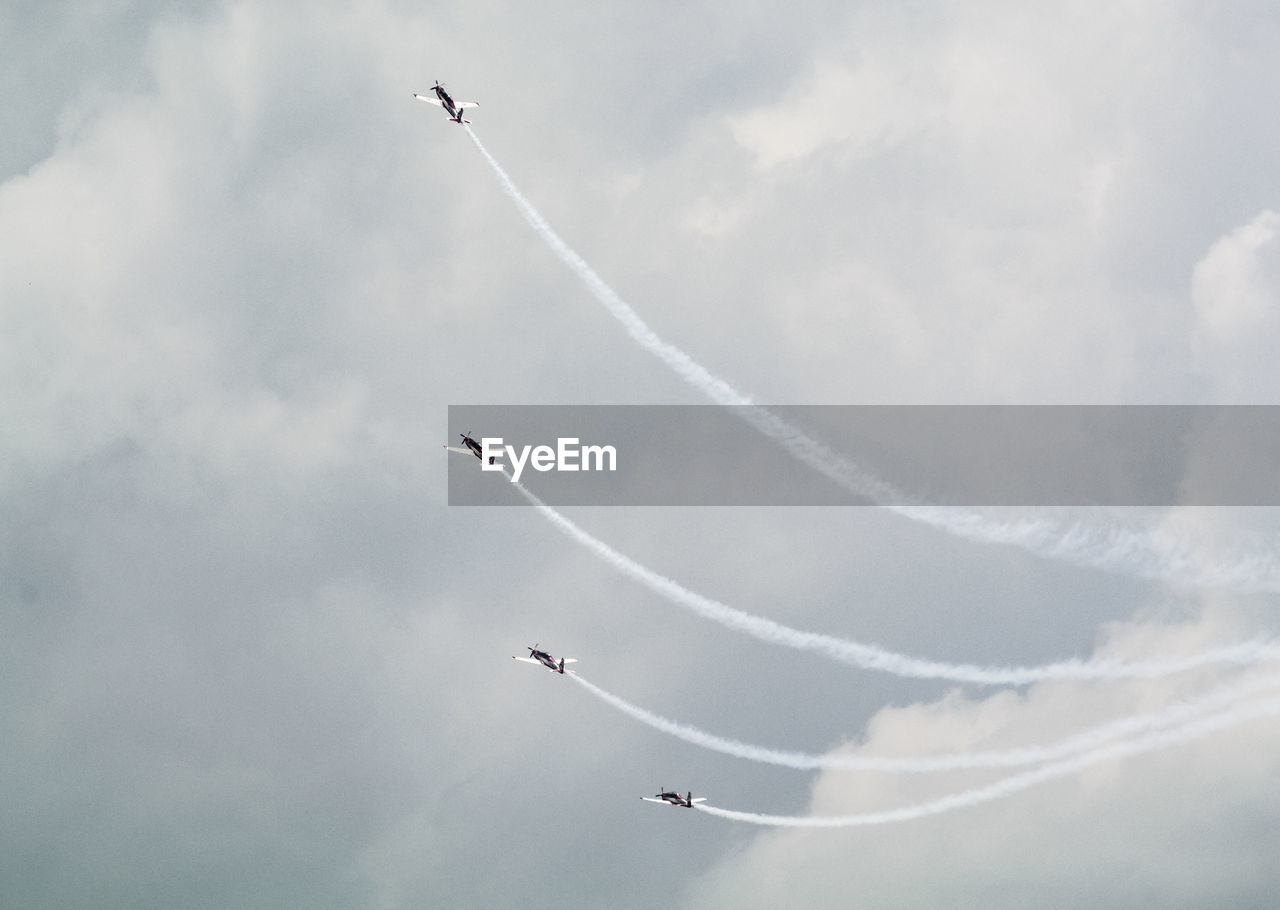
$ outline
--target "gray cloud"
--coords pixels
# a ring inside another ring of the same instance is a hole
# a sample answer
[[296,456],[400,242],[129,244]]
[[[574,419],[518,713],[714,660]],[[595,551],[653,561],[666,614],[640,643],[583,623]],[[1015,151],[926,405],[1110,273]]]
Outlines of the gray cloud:
[[[622,581],[525,510],[447,510],[444,457],[449,403],[686,403],[696,396],[632,345],[524,224],[464,135],[408,97],[438,79],[480,102],[475,130],[556,229],[664,336],[763,401],[912,402],[1269,401],[1257,350],[1215,342],[1210,361],[1191,363],[1216,244],[1274,207],[1274,34],[1268,10],[1240,3],[1195,20],[1146,4],[1121,5],[1102,17],[933,5],[907,12],[864,6],[649,7],[370,4],[24,5],[3,13],[6,139],[0,188],[0,718],[5,734],[0,889],[14,906],[669,906],[683,895],[705,907],[782,882],[909,905],[950,871],[962,895],[989,895],[996,879],[1032,891],[1052,881],[1078,902],[1115,892],[1134,900],[1272,893],[1268,741],[1251,728],[1140,765],[1124,763],[870,846],[839,836],[789,840],[638,802],[660,785],[702,790],[724,806],[803,812],[813,780],[777,769],[749,768],[648,731],[508,656],[535,641],[580,658],[590,678],[661,713],[738,738],[817,752],[860,737],[881,741],[893,708],[907,713],[901,748],[975,722],[988,702],[945,702],[937,684],[870,679],[729,637]],[[784,622],[954,662],[1037,663],[1091,650],[1102,622],[1128,620],[1137,655],[1171,649],[1164,621],[1200,616],[1199,597],[962,541],[870,510],[591,510],[573,517],[623,552],[712,596]],[[1141,700],[1136,693],[1064,690],[1003,716],[1011,735],[1051,738]],[[1209,627],[1225,641],[1271,629],[1269,597],[1224,595]],[[1271,516],[1177,513],[1169,531],[1268,530]],[[860,781],[872,801],[919,795]],[[1213,771],[1216,785],[1186,798],[1186,779]],[[935,878],[922,872],[945,844],[958,845]],[[1232,857],[1243,870],[1233,886],[1219,875]],[[771,862],[743,875],[739,853]]]

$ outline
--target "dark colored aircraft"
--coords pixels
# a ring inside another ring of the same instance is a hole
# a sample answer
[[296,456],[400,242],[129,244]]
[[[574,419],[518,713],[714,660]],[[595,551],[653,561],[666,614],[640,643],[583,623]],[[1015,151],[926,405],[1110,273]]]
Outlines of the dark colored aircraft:
[[413,92],[414,97],[425,102],[434,104],[445,109],[451,121],[461,124],[472,122],[462,117],[462,110],[474,107],[478,107],[478,103],[473,101],[455,102],[445,90],[442,84],[437,81],[432,90],[436,94],[434,98]]
[[[468,434],[459,434],[462,438],[464,448],[460,448],[451,446],[443,446],[448,450],[464,454],[468,453],[472,454],[479,459],[483,460],[483,449],[482,445]],[[490,456],[489,463],[494,465],[496,456]]]
[[695,798],[692,797],[691,791],[684,796],[672,791],[662,791],[654,797],[641,797],[642,800],[658,803],[665,803],[674,806],[680,806],[689,808],[693,808],[696,803],[705,802],[707,798],[703,797]]
[[573,658],[562,658],[558,661],[547,652],[539,650],[536,645],[527,649],[531,652],[529,657],[519,657],[513,656],[513,659],[534,664],[540,664],[552,671],[563,675],[565,671],[564,667],[565,663],[578,662]]

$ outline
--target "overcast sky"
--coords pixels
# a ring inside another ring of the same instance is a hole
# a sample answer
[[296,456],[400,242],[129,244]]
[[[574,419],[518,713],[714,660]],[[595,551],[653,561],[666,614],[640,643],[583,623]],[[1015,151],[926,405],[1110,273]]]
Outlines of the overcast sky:
[[[842,816],[920,804],[1013,774],[985,769],[920,775],[776,768],[712,752],[644,726],[567,680],[509,659],[533,644],[576,658],[582,678],[649,710],[725,737],[779,749],[859,755],[944,754],[1053,743],[1120,718],[1157,713],[1225,686],[1265,685],[1275,666],[1215,667],[1138,682],[1048,680],[1013,690],[898,678],[767,644],[697,617],[637,583],[528,508],[448,508],[444,444],[471,427],[448,427],[449,404],[701,404],[707,399],[638,345],[524,220],[464,131],[409,95],[442,80],[457,100],[475,99],[474,133],[558,233],[664,338],[745,393],[769,403],[1280,404],[1280,14],[1271,2],[662,4],[24,2],[0,5],[0,724],[0,896],[7,907],[480,907],[1073,906],[1258,907],[1280,893],[1280,741],[1273,718],[1236,724],[1192,741],[1098,763],[996,800],[913,821],[838,829],[770,828],[639,802],[662,787],[694,791],[722,808],[787,816]],[[1053,559],[873,509],[573,509],[571,518],[617,551],[703,595],[776,622],[945,662],[990,665],[1181,656],[1275,631],[1274,513],[1268,510],[1072,513],[1095,535],[1121,527],[1162,543],[1165,561]],[[1260,590],[1189,587],[1161,574],[1174,562],[1249,574]]]

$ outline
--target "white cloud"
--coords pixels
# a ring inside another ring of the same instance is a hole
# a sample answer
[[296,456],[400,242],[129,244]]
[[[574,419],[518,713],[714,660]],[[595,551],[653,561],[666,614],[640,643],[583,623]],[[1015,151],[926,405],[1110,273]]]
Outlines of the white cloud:
[[[1211,894],[1220,905],[1259,899],[1280,884],[1268,861],[1278,841],[1256,829],[1257,814],[1270,812],[1256,801],[1280,768],[1280,741],[1271,725],[1261,720],[1156,753],[1093,766],[1071,777],[1038,786],[999,800],[925,819],[862,830],[780,830],[760,834],[746,851],[725,860],[690,894],[690,907],[769,907],[781,903],[832,906],[851,896],[882,907],[958,906],[1023,907],[1034,890],[1039,906],[1126,907],[1143,898],[1168,906],[1201,906]],[[1104,718],[1154,710],[1215,684],[1203,674],[1149,684],[1038,683],[1022,695],[1004,692],[976,699],[954,693],[937,702],[883,710],[870,722],[855,754],[917,754],[1045,742]],[[829,772],[817,778],[806,815],[839,816],[911,805],[994,781],[1001,775],[949,774],[926,779]],[[1236,631],[1230,612],[1179,625],[1133,624],[1115,628],[1097,656],[1178,651]],[[756,795],[757,804],[725,806],[757,811],[768,795]],[[1275,671],[1265,667],[1245,672],[1257,675]]]
[[728,125],[735,140],[751,153],[758,168],[765,170],[802,161],[831,146],[841,146],[846,155],[864,156],[888,150],[937,119],[942,95],[930,70],[905,67],[891,56],[897,49],[887,47],[864,53],[850,65],[839,59],[820,58],[802,83],[791,86],[780,101],[728,118]]
[[[481,102],[476,130],[555,227],[660,333],[748,391],[774,401],[1108,400],[1178,394],[1187,363],[1186,275],[1219,226],[1274,205],[1273,118],[1258,116],[1279,58],[1265,28],[1185,21],[1166,3],[1119,2],[1101,10],[994,3],[794,10],[701,3],[680,11],[600,5],[372,3],[126,3],[89,19],[78,4],[37,3],[48,27],[5,30],[25,51],[0,59],[9,86],[29,87],[33,60],[76,76],[22,114],[0,200],[0,544],[3,694],[18,721],[3,843],[15,858],[0,886],[25,906],[138,905],[156,867],[177,884],[150,905],[384,904],[668,906],[684,878],[741,843],[742,829],[679,813],[636,814],[638,794],[677,777],[784,803],[804,779],[747,769],[635,728],[538,675],[500,676],[518,645],[554,639],[626,693],[677,715],[812,748],[850,731],[810,708],[838,690],[851,717],[935,693],[777,656],[653,604],[524,513],[440,509],[447,402],[692,401],[695,395],[634,346],[518,217],[463,134],[408,96],[438,78]],[[923,532],[879,513],[732,516],[683,510],[596,516],[630,552],[710,592],[785,620],[944,659],[1030,662],[1085,650],[1097,617],[1128,615],[1136,586]],[[1102,770],[985,809],[857,837],[779,839],[792,854],[760,875],[837,879],[894,894],[941,887],[914,863],[941,862],[971,894],[984,877],[1055,880],[1058,851],[1082,859],[1064,873],[1106,882],[1107,863],[1162,861],[1092,834],[1091,825],[1206,832],[1186,875],[1239,834],[1186,786],[1132,823],[1095,797],[1073,810],[1051,798],[1109,778]],[[875,742],[947,730],[937,743],[1053,732],[1141,702],[1138,690],[1042,689],[1028,698],[953,699],[880,714]],[[1135,768],[1211,769],[1198,749],[1115,765],[1123,796]],[[1237,766],[1218,805],[1273,789]],[[1141,652],[1195,645],[1153,625]],[[1242,732],[1229,761],[1270,761]],[[849,806],[848,781],[830,779],[820,798]],[[1278,813],[1254,799],[1264,835]]]
[[[682,277],[672,290],[657,284],[644,297],[662,301],[676,295],[702,304],[680,321],[682,332],[713,332],[733,323],[737,361],[720,369],[729,376],[768,376],[741,385],[776,400],[1091,402],[1152,400],[1170,376],[1186,376],[1185,322],[1164,276],[1135,283],[1130,258],[1155,212],[1143,194],[1168,145],[1165,99],[1195,85],[1198,69],[1184,62],[1210,54],[1193,29],[1161,5],[1134,1],[1086,15],[1064,4],[1031,8],[962,4],[860,9],[848,30],[830,36],[790,81],[764,87],[759,104],[724,115],[697,133],[661,173],[682,227],[658,257]],[[1212,118],[1202,106],[1183,106],[1179,126],[1198,130]],[[628,229],[636,244],[665,232],[656,222],[646,233]]]
[[1268,208],[1217,240],[1194,267],[1191,279],[1191,297],[1196,317],[1194,341],[1197,365],[1223,397],[1232,402],[1274,400],[1274,381],[1280,374],[1272,354],[1280,340],[1280,244],[1276,240],[1280,214]]
[[[304,40],[290,14],[239,3],[212,15],[206,23],[172,22],[154,27],[145,61],[154,88],[127,94],[84,92],[53,156],[0,186],[0,244],[21,253],[1,275],[0,414],[14,432],[6,434],[4,470],[12,482],[27,472],[47,473],[127,439],[173,467],[194,462],[238,476],[251,462],[299,480],[319,467],[340,465],[380,407],[369,394],[379,360],[368,355],[380,338],[379,314],[453,307],[445,293],[425,302],[418,262],[431,262],[430,247],[403,243],[401,213],[386,201],[407,196],[393,179],[417,164],[404,132],[421,123],[408,115],[374,152],[346,142],[337,126],[352,128],[353,139],[393,103],[409,109],[408,91],[383,97],[377,68],[391,65],[374,51],[367,31],[356,48],[347,47],[349,23],[331,11],[308,16]],[[314,60],[334,54],[350,72],[340,76],[331,66],[299,85],[285,62],[300,39]],[[368,28],[379,18],[366,8],[354,20]],[[432,192],[416,180],[408,185],[425,202]],[[363,106],[341,99],[344,91],[359,96]],[[375,175],[370,162],[389,166]]]
[[1237,228],[1215,242],[1203,258],[1195,266],[1192,277],[1192,296],[1200,321],[1200,327],[1210,341],[1228,345],[1251,337],[1266,318],[1271,315],[1280,296],[1280,289],[1269,284],[1263,267],[1264,261],[1278,254],[1272,248],[1280,222],[1280,214],[1266,209],[1248,223]]

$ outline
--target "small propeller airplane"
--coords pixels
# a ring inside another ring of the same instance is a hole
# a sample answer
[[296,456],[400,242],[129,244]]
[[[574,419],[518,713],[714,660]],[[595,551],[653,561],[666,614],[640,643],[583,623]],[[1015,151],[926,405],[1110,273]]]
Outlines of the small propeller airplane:
[[530,657],[522,657],[512,656],[516,660],[533,664],[539,664],[554,672],[564,675],[565,671],[564,664],[577,662],[576,658],[562,658],[558,661],[547,652],[539,650],[536,644],[528,649],[530,653]]
[[706,797],[693,798],[690,790],[684,797],[674,791],[662,791],[654,797],[641,797],[642,800],[658,803],[665,803],[674,806],[680,806],[688,808],[693,808],[696,803],[706,802]]
[[[468,434],[464,433],[461,435],[464,448],[460,448],[448,445],[444,446],[447,450],[465,454],[469,452],[479,459],[483,460],[482,449],[482,445]],[[495,456],[490,456],[489,463],[492,464],[495,462]]]
[[425,102],[434,104],[445,109],[451,121],[460,124],[468,124],[472,121],[463,119],[461,111],[468,108],[478,107],[478,103],[473,101],[455,102],[445,90],[442,83],[437,81],[432,90],[435,94],[434,98],[413,92],[413,97]]

